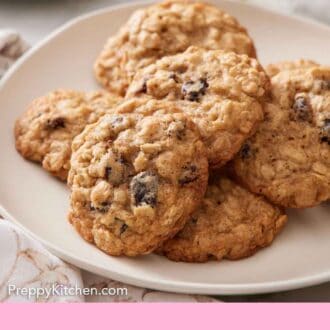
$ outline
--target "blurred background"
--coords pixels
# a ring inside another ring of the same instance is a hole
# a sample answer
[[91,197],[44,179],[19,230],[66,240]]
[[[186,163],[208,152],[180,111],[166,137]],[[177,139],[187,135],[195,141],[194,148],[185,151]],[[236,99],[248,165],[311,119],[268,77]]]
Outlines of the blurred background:
[[[32,44],[44,37],[51,31],[65,22],[74,17],[92,10],[106,7],[115,4],[133,2],[135,0],[0,0],[0,28],[9,28],[17,30],[28,43]],[[330,24],[330,0],[325,0],[235,0],[254,4],[289,14],[294,14],[306,16]]]

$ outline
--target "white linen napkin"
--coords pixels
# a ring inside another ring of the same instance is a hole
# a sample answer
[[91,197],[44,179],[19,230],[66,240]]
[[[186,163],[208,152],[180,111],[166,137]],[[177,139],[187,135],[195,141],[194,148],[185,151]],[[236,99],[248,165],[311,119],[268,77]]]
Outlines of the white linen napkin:
[[38,242],[27,235],[15,225],[9,221],[0,219],[0,302],[115,302],[214,302],[218,300],[208,297],[160,292],[128,285],[87,272],[81,271],[73,266],[65,263],[50,253]]
[[[82,302],[84,298],[77,295],[71,295],[65,296],[57,294],[56,290],[50,290],[53,287],[58,290],[62,287],[66,287],[83,286],[81,275],[79,270],[71,266],[67,265],[59,259],[51,254],[38,242],[28,237],[18,228],[8,221],[4,220],[0,220],[0,302],[59,302],[63,301],[78,302]],[[39,294],[35,293],[37,289],[40,289]]]

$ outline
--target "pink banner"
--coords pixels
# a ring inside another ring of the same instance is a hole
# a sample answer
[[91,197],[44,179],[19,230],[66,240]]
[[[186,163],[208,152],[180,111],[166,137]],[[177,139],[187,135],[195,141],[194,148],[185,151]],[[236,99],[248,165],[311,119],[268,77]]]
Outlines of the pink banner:
[[216,328],[225,330],[236,329],[272,330],[293,329],[315,329],[320,330],[329,328],[330,323],[329,319],[330,305],[326,304],[70,304],[20,304],[4,304],[0,306],[1,324],[1,329],[85,329],[124,329],[128,328],[132,330],[141,328],[154,330],[171,329],[196,329],[203,330]]

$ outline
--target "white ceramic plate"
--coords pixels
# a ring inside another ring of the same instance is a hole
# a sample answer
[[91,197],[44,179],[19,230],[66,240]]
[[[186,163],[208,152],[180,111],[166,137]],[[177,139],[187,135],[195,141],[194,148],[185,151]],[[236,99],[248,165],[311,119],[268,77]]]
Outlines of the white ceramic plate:
[[[69,193],[67,187],[44,172],[39,166],[23,160],[14,149],[13,128],[15,119],[32,99],[58,87],[89,90],[98,88],[93,78],[92,64],[107,37],[115,32],[128,17],[132,11],[143,5],[143,3],[105,9],[77,19],[58,30],[31,51],[15,65],[1,82],[0,95],[0,193],[1,213],[21,226],[32,235],[42,241],[53,253],[77,266],[102,275],[131,284],[168,291],[210,294],[238,294],[267,292],[291,289],[316,284],[330,280],[330,204],[303,211],[291,211],[289,224],[271,247],[263,250],[252,257],[241,261],[210,262],[205,264],[188,264],[171,262],[160,256],[152,255],[134,259],[109,257],[81,239],[66,220]],[[300,19],[290,18],[254,7],[218,0],[216,4],[237,17],[249,30],[256,43],[260,60],[265,64],[274,61],[304,57],[330,64],[330,28]]]

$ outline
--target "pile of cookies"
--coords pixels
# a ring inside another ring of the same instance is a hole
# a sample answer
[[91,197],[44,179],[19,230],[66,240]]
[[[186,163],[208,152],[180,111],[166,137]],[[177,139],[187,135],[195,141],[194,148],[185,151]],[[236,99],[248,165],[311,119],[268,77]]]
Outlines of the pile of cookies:
[[116,35],[110,37],[95,63],[95,76],[105,90],[90,93],[64,90],[57,90],[33,101],[26,112],[17,120],[15,128],[16,148],[25,158],[42,164],[43,168],[67,183],[71,190],[69,220],[82,237],[111,256],[134,256],[156,252],[176,261],[199,262],[215,259],[238,259],[249,256],[271,243],[287,222],[285,208],[305,208],[315,206],[330,199],[330,68],[305,60],[270,65],[265,69],[259,64],[252,38],[236,19],[214,6],[185,0],[172,0],[136,11]]

